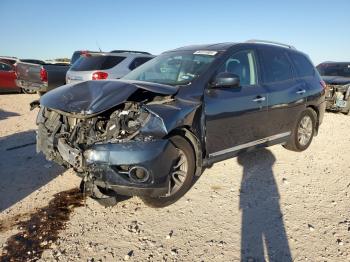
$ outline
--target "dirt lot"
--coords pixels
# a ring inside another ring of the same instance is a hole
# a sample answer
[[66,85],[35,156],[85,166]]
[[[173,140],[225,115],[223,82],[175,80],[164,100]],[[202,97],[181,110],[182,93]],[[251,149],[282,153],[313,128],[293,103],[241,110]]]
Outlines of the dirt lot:
[[[29,112],[29,102],[36,99],[36,95],[0,95],[0,253],[6,254],[14,243],[21,243],[18,236],[26,237],[27,233],[37,237],[41,247],[49,247],[39,256],[44,261],[88,261],[143,261],[147,260],[154,261],[240,261],[261,261],[265,259],[271,261],[322,261],[350,261],[350,117],[340,114],[327,113],[319,134],[305,153],[289,152],[279,145],[219,163],[205,171],[194,187],[178,203],[163,209],[152,209],[145,206],[140,199],[134,198],[121,202],[113,208],[104,208],[88,198],[85,206],[70,204],[65,208],[49,204],[51,208],[56,208],[59,215],[68,210],[72,212],[67,221],[56,223],[56,217],[48,216],[47,220],[38,218],[34,227],[32,221],[51,211],[46,207],[55,194],[79,186],[79,180],[73,173],[45,160],[43,156],[35,154],[35,112]],[[34,228],[45,228],[48,222],[55,226],[47,232],[52,238],[57,231],[59,236],[46,243]],[[25,222],[28,218],[32,222],[18,225],[17,220]],[[24,249],[24,253],[32,254],[36,250]],[[27,239],[23,244],[29,246],[34,243]]]

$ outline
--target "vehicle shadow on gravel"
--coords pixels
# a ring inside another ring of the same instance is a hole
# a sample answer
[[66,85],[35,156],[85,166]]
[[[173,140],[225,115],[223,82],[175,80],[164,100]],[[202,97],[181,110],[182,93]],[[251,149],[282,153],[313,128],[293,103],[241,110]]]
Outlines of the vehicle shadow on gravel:
[[[266,149],[261,149],[254,152],[246,153],[238,156],[238,163],[243,166],[243,174],[240,191],[240,208],[242,212],[241,243],[241,261],[265,261],[265,256],[270,261],[292,261],[292,259],[285,228],[279,202],[280,197],[272,168],[276,160],[270,150]],[[263,254],[265,249],[268,254]]]
[[34,130],[30,130],[3,137],[0,137],[0,212],[8,208],[48,183],[64,171],[64,169],[57,165],[52,164],[45,160],[44,156],[36,153],[35,143],[36,139],[36,135]]
[[0,109],[0,120],[3,120],[11,117],[18,116],[19,116],[19,114],[14,112],[6,111],[2,109]]

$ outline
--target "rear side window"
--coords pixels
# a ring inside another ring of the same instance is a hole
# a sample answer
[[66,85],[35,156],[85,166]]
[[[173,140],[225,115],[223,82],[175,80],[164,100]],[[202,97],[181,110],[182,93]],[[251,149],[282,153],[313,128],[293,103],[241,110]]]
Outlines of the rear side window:
[[106,70],[111,68],[117,65],[125,59],[125,57],[119,56],[104,56],[100,55],[102,56],[82,56],[72,65],[71,70],[74,71],[83,71],[102,70]]
[[13,68],[9,65],[4,63],[0,63],[0,71],[11,71],[12,69]]
[[285,81],[293,78],[292,71],[292,66],[288,58],[285,53],[281,50],[275,49],[265,49],[261,51],[263,60],[264,76],[264,78],[265,82],[269,83],[274,82]]
[[289,55],[293,62],[294,63],[297,75],[300,77],[314,76],[315,71],[313,66],[311,63],[304,55],[296,53],[290,53]]
[[131,63],[129,66],[129,69],[132,70],[133,70],[139,66],[152,59],[152,57],[137,57],[139,58],[135,58]]

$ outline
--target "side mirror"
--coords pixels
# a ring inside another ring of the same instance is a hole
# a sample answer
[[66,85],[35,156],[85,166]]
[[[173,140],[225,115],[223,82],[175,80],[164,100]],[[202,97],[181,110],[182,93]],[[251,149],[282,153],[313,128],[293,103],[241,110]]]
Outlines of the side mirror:
[[219,73],[215,78],[214,82],[212,86],[215,87],[216,87],[235,88],[240,87],[240,79],[238,75],[232,73],[226,72],[221,72],[223,73]]

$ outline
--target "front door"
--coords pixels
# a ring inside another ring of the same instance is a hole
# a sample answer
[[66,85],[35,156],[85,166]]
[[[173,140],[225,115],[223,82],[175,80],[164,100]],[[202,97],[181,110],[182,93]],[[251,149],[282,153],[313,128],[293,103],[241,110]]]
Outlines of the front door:
[[240,77],[240,87],[232,88],[215,88],[209,87],[205,92],[204,100],[205,104],[206,140],[206,148],[210,158],[224,158],[242,149],[252,146],[254,142],[267,136],[264,126],[267,116],[267,93],[264,87],[259,84],[257,63],[256,62],[256,54],[254,50],[241,50],[233,53],[219,68],[217,74],[221,72],[228,72],[236,74]]

